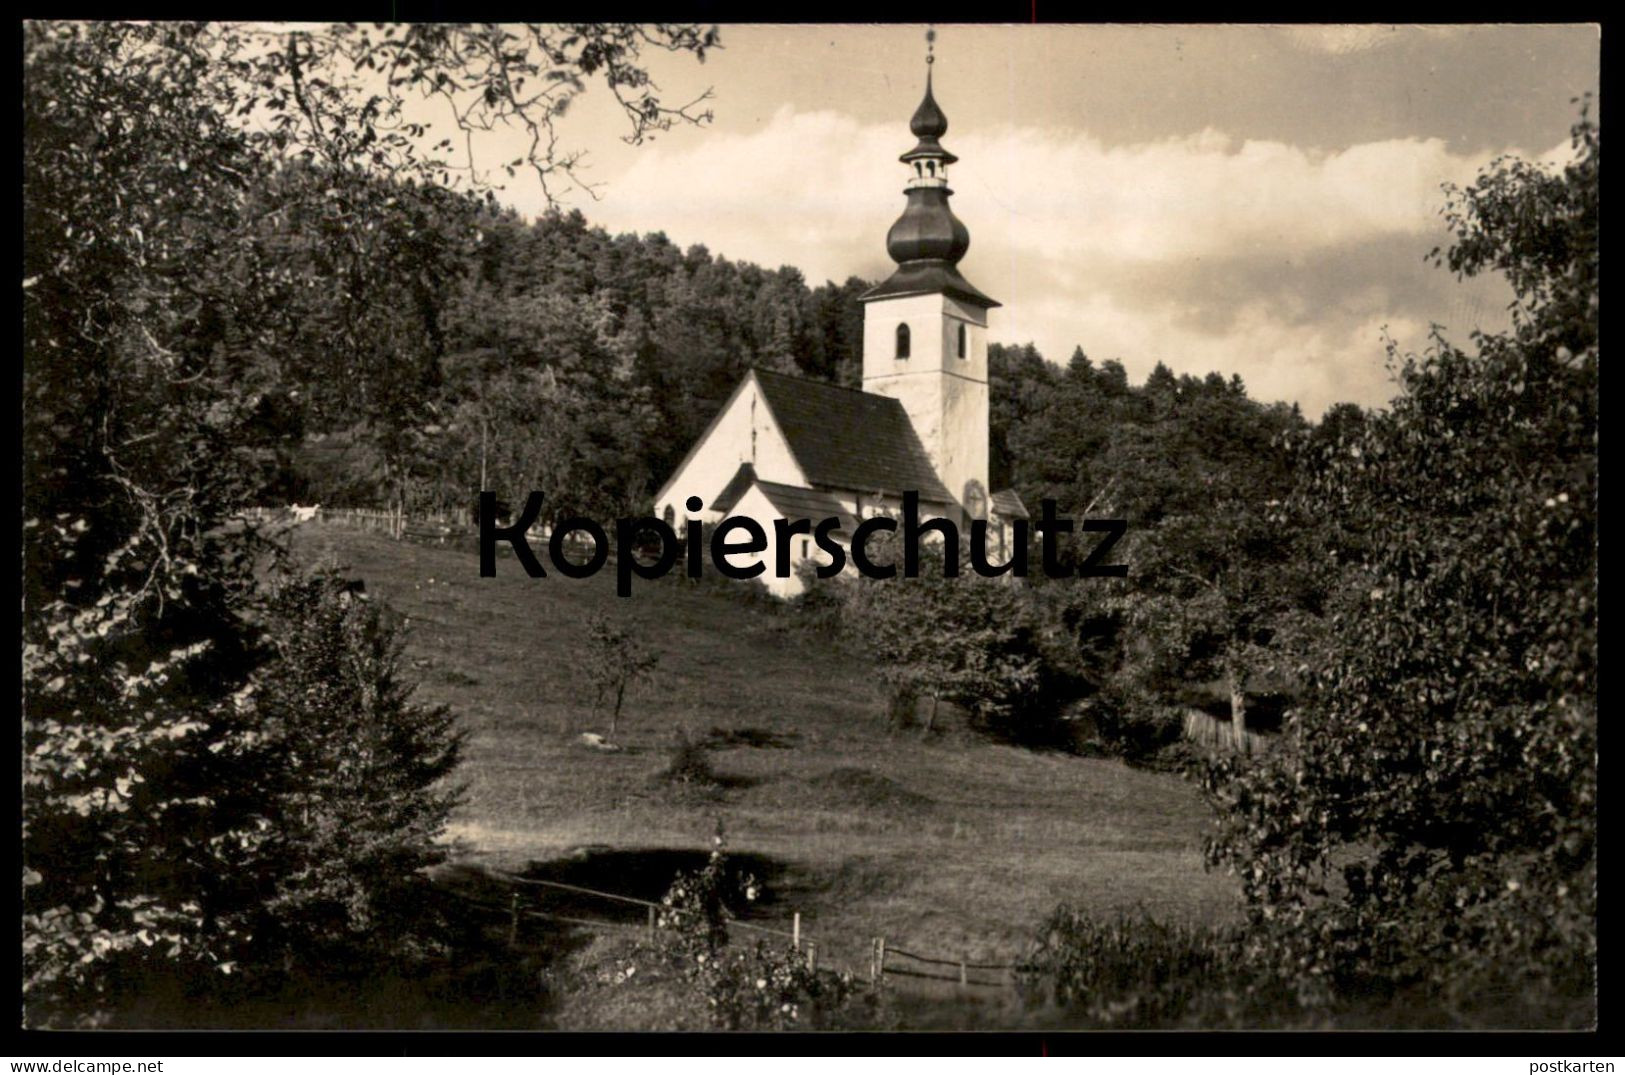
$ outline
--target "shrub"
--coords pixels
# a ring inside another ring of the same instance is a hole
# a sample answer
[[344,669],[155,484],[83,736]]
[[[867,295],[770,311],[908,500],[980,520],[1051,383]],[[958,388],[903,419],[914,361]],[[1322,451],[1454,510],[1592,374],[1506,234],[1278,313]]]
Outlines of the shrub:
[[893,731],[904,730],[914,725],[919,698],[916,692],[906,684],[895,684],[887,693],[886,701],[888,730]]
[[649,680],[659,661],[659,654],[651,650],[639,640],[631,626],[615,623],[603,615],[594,615],[588,623],[587,642],[581,657],[583,667],[594,690],[593,710],[595,715],[601,712],[610,701],[608,735],[615,736],[627,691],[638,682]]
[[1131,764],[1145,764],[1180,741],[1183,728],[1183,716],[1178,707],[1161,704],[1144,695],[1114,692],[1100,697],[1092,709],[1101,740],[1109,750]]
[[810,970],[804,953],[789,945],[772,945],[760,941],[747,948],[722,951],[700,963],[696,977],[704,991],[714,1027],[727,1030],[827,1029],[836,1024],[863,1021],[854,1003],[859,993],[850,974]]

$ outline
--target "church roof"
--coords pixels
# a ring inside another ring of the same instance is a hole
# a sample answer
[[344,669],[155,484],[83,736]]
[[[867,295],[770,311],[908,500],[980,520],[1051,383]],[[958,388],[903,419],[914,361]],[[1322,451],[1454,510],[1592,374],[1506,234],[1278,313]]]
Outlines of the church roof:
[[761,393],[809,485],[831,489],[898,494],[917,490],[922,500],[951,503],[955,500],[942,483],[900,400],[765,370],[754,370]]

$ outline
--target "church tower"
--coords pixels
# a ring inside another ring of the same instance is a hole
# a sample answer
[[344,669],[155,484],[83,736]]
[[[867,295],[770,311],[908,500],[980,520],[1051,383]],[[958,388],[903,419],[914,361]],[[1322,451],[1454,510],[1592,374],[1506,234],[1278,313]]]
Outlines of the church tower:
[[939,143],[948,121],[933,98],[931,76],[933,33],[928,33],[927,80],[924,98],[909,123],[917,144],[899,158],[908,169],[905,210],[888,232],[886,249],[899,268],[889,278],[864,294],[863,390],[900,400],[942,480],[970,518],[987,518],[989,467],[989,397],[986,329],[988,309],[1001,305],[972,286],[956,269],[969,247],[969,232],[949,209],[948,166],[958,160]]

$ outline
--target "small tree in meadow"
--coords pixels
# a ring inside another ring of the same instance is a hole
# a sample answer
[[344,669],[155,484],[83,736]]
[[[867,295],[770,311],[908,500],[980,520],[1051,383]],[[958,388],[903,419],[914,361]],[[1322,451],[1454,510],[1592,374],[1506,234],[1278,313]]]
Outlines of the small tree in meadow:
[[[847,614],[880,664],[881,674],[898,698],[928,698],[931,704],[921,734],[930,736],[941,701],[948,701],[965,706],[983,721],[1007,714],[1038,681],[1038,658],[1030,643],[1027,612],[1020,589],[1003,578],[983,578],[962,564],[958,576],[945,577],[942,548],[928,544],[923,549],[917,578],[903,578],[900,567],[895,578],[856,580],[847,590]],[[882,564],[901,548],[896,539],[870,542],[871,554]]]
[[613,622],[603,615],[595,615],[588,623],[588,641],[583,656],[585,669],[594,690],[593,712],[595,716],[603,710],[607,701],[611,700],[609,734],[615,736],[626,694],[633,685],[650,678],[659,660],[659,654],[642,643],[626,625]]
[[461,791],[447,781],[458,761],[462,737],[447,707],[413,703],[413,686],[401,678],[402,638],[385,610],[351,593],[336,574],[319,573],[285,582],[271,597],[270,614],[279,657],[256,695],[266,804],[273,832],[242,882],[257,886],[264,896],[263,919],[255,933],[263,955],[285,961],[338,949],[399,955],[421,950],[426,939],[413,893],[424,883],[419,870],[444,860],[445,850],[437,841]]

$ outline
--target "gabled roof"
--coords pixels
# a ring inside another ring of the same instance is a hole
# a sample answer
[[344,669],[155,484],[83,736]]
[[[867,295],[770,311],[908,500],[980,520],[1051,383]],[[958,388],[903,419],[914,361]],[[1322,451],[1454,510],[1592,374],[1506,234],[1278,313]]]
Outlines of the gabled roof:
[[809,485],[830,489],[897,494],[916,490],[924,502],[955,503],[955,497],[944,487],[901,402],[893,398],[759,369],[753,371],[762,395]]
[[991,498],[991,504],[994,512],[1000,516],[1009,519],[1030,519],[1030,514],[1014,489],[1004,489],[994,493]]

